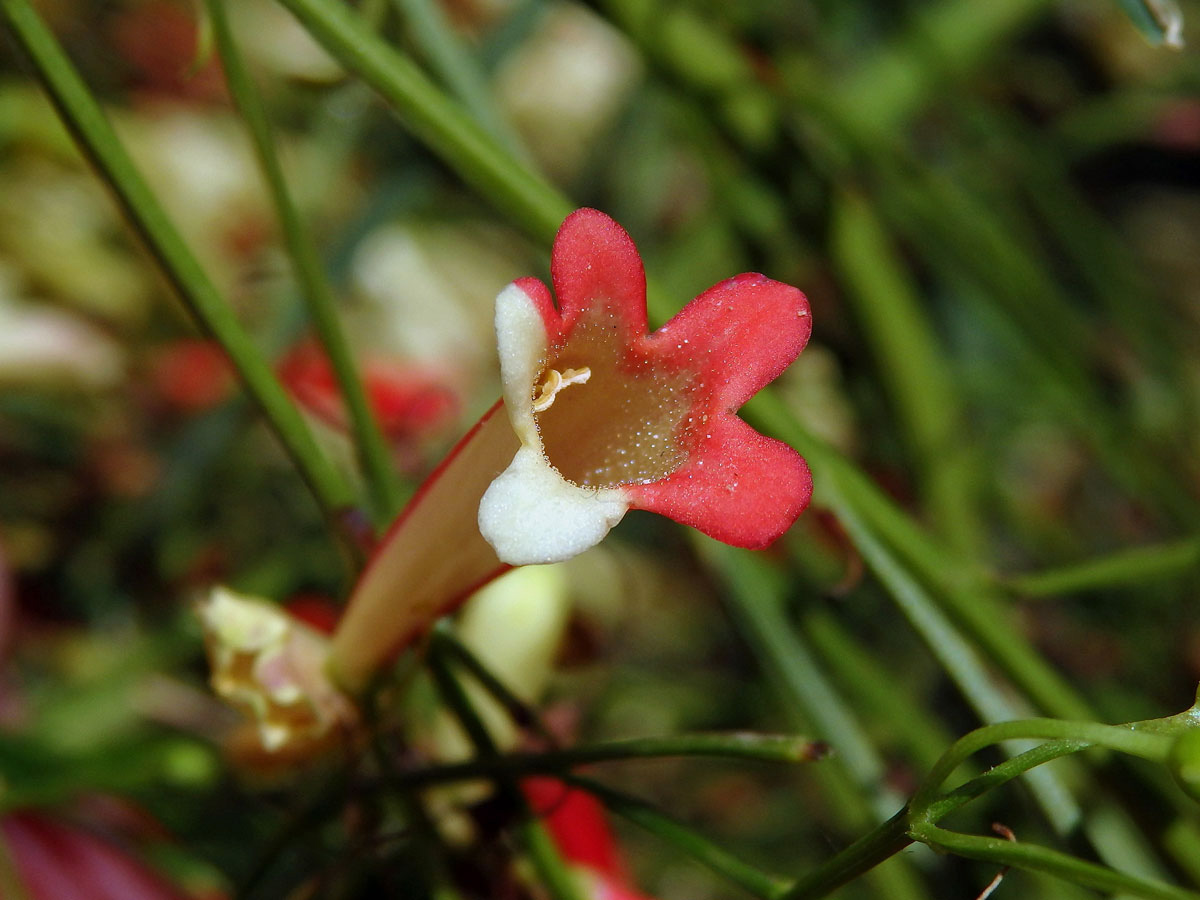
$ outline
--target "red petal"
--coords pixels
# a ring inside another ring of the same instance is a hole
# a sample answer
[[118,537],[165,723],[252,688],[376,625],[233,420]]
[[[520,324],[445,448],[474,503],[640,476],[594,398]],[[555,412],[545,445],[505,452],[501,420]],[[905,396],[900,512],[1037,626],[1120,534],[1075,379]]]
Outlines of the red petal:
[[562,336],[563,324],[559,311],[556,307],[552,296],[546,285],[537,278],[529,277],[524,277],[515,280],[513,284],[520,288],[529,296],[542,319],[547,333],[548,344],[552,345],[558,342]]
[[751,549],[763,549],[783,534],[808,504],[812,490],[812,480],[807,465],[798,453],[783,443],[759,433],[734,415],[713,415],[686,463],[668,477],[656,482],[624,486],[634,508],[655,512],[697,529],[722,542]]
[[184,896],[146,867],[110,843],[85,831],[27,813],[16,813],[6,816],[0,826],[10,855],[32,900],[176,900]]
[[608,306],[626,327],[625,342],[641,337],[647,329],[644,269],[636,247],[624,229],[604,213],[587,208],[576,211],[566,218],[556,237],[552,255],[552,276],[560,311],[567,331],[583,311],[599,304]]
[[540,776],[523,779],[521,785],[535,815],[542,818],[555,843],[565,859],[573,864],[585,866],[612,879],[620,881],[626,877],[625,866],[601,803],[590,794],[580,789],[569,787],[556,777]]
[[0,823],[0,832],[4,839],[6,853],[12,860],[22,884],[32,900],[53,900],[58,897],[72,896],[75,886],[68,867],[70,858],[68,850],[46,822],[27,813],[9,814]]
[[794,360],[808,341],[812,326],[807,299],[798,289],[755,273],[747,273],[722,281],[695,298],[668,323],[647,339],[648,345],[700,373],[711,391],[710,400],[714,408],[733,412],[778,375]]

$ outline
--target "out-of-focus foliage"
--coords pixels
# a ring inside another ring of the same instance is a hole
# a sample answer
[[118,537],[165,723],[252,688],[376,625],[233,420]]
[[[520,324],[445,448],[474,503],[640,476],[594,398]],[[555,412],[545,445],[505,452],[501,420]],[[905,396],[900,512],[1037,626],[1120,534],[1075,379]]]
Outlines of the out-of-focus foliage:
[[[1173,3],[1034,0],[659,2],[652,0],[364,0],[355,7],[389,43],[415,59],[505,147],[579,203],[608,211],[638,240],[657,295],[677,305],[722,277],[752,269],[803,288],[813,304],[814,342],[773,390],[783,409],[835,449],[808,455],[818,483],[814,506],[770,553],[752,557],[692,544],[667,522],[632,516],[606,545],[560,570],[573,611],[541,711],[562,741],[725,729],[797,731],[831,742],[836,758],[794,771],[685,760],[628,763],[611,776],[764,869],[799,876],[897,810],[945,747],[980,723],[1035,714],[1125,722],[1186,708],[1200,674],[1200,63],[1185,45],[1200,18],[1181,20]],[[192,602],[212,583],[300,604],[344,598],[350,573],[317,507],[234,383],[220,349],[197,333],[59,123],[13,43],[0,33],[0,809],[34,806],[111,833],[150,833],[157,818],[178,840],[125,846],[200,897],[264,874],[253,896],[435,896],[403,808],[363,776],[262,784],[231,767],[217,748],[237,725],[209,693]],[[282,8],[265,0],[231,2],[234,28],[269,109],[290,186],[321,250],[355,354],[388,372],[394,403],[450,401],[387,432],[410,491],[498,394],[491,300],[512,277],[544,272],[548,253],[423,145]],[[279,363],[312,340],[258,168],[192,4],[179,0],[57,1],[40,6],[164,205],[264,353]],[[1200,890],[1197,811],[1163,780],[1122,763],[1100,762],[991,794],[954,820],[966,832],[1003,821],[1018,838]],[[434,800],[460,896],[540,896],[505,867],[504,816],[484,802],[464,817],[448,793]],[[839,897],[967,897],[979,894],[997,867],[919,852],[894,859]],[[637,882],[662,900],[727,897],[729,888],[672,844],[623,831]],[[417,685],[400,714],[385,710],[384,758],[401,768],[428,751],[419,722],[436,718],[428,685]],[[1075,884],[1014,871],[995,896],[1091,897]],[[310,417],[322,447],[351,475],[356,461],[344,434],[320,414]]]

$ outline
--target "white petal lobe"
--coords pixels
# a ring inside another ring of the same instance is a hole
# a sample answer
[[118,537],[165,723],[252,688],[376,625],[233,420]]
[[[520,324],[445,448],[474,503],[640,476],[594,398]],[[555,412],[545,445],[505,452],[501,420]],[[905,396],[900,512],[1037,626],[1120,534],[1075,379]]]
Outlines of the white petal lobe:
[[495,319],[505,403],[513,428],[524,445],[538,440],[532,404],[533,385],[541,369],[548,346],[544,323],[531,298],[515,283],[507,286],[497,297]]
[[622,491],[611,488],[599,489],[579,487],[563,479],[542,455],[540,446],[522,446],[507,469],[493,481],[483,496],[479,511],[479,529],[503,562],[513,565],[538,564],[566,560],[597,544],[624,515],[630,506]]

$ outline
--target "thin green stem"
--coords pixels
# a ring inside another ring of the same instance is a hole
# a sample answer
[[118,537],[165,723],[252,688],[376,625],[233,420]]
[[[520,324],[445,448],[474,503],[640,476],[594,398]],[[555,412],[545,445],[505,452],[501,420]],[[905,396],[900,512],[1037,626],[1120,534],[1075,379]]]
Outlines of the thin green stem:
[[1200,900],[1198,893],[1152,880],[1124,873],[1045,847],[998,838],[959,834],[928,823],[922,823],[913,827],[910,833],[912,838],[941,851],[997,864],[1048,873],[1080,885],[1088,886],[1107,893],[1117,893],[1155,900]]
[[390,790],[380,798],[385,802],[393,797],[404,820],[409,824],[413,837],[412,864],[434,896],[442,900],[461,900],[451,881],[446,851],[435,824],[425,807],[424,798],[410,786],[403,784],[385,734],[380,728],[380,691],[372,690],[365,699],[363,706],[367,716],[368,729],[371,734],[371,751],[377,763],[382,781]]
[[827,895],[899,853],[913,842],[908,835],[907,809],[903,809],[892,817],[798,880],[784,893],[780,895],[779,900],[813,900]]
[[972,492],[975,482],[966,445],[961,439],[961,400],[929,318],[908,270],[898,257],[895,242],[865,196],[846,189],[833,197],[831,252],[882,379],[890,395],[898,424],[906,435],[911,457],[917,464],[930,520],[936,522],[941,536],[961,553],[971,554],[979,547],[980,524],[973,511]]
[[[533,815],[514,778],[501,775],[496,778],[496,788],[508,806],[518,813],[520,835],[535,869],[553,900],[580,900],[578,881],[566,865],[545,828]],[[499,758],[498,750],[484,722],[474,708],[469,697],[448,664],[443,651],[436,641],[431,643],[427,659],[430,672],[440,695],[459,721],[480,758],[484,760],[495,760]]]
[[278,0],[295,15],[330,54],[379,93],[392,106],[407,126],[465,181],[527,231],[538,243],[549,244],[564,218],[574,208],[562,194],[507,153],[461,106],[436,87],[417,65],[384,42],[351,7],[333,0]]
[[336,302],[316,246],[296,206],[283,173],[265,106],[243,61],[229,23],[224,0],[204,0],[229,90],[248,130],[271,195],[288,254],[313,323],[331,363],[348,412],[358,456],[371,493],[376,527],[384,527],[401,507],[402,487],[386,441],[372,412],[350,348],[336,310]]
[[441,5],[433,0],[393,0],[394,4],[406,18],[417,46],[433,70],[462,103],[479,124],[515,158],[528,163],[528,155],[516,134],[499,112],[483,69],[463,40],[456,34]]
[[[946,752],[908,805],[896,815],[797,881],[784,900],[810,900],[822,897],[900,852],[917,837],[912,823],[929,826],[974,799],[1050,761],[1096,746],[1105,746],[1159,760],[1170,746],[1170,738],[1157,729],[1183,730],[1191,720],[1173,716],[1163,720],[1119,726],[1049,720],[1026,720],[987,726],[965,736]],[[1049,737],[1046,743],[1011,758],[944,794],[936,795],[937,789],[961,762],[978,750],[1000,741],[1033,737]],[[1153,731],[1154,740],[1145,741],[1148,732],[1135,730],[1142,726]]]
[[982,588],[983,575],[932,538],[857,466],[798,422],[776,395],[763,391],[742,409],[746,418],[797,448],[809,461],[817,475],[819,496],[833,488],[839,515],[845,513],[875,539],[875,543],[892,551],[892,562],[898,564],[897,555],[937,590],[932,595],[936,603],[954,618],[972,640],[1037,703],[1042,711],[1064,718],[1084,720],[1095,717],[1088,703],[1034,650],[1003,613],[997,599]]
[[431,639],[439,643],[442,650],[469,673],[504,709],[518,727],[532,729],[544,740],[551,744],[555,744],[555,738],[549,731],[536,711],[513,691],[486,666],[469,647],[460,640],[450,628],[437,628]]
[[718,875],[738,885],[755,896],[767,900],[782,897],[789,887],[789,882],[782,877],[769,874],[741,860],[699,833],[662,812],[652,805],[637,798],[607,787],[591,779],[570,776],[564,779],[568,784],[585,790],[601,801],[607,809],[636,824],[648,832],[676,847]]
[[935,822],[981,795],[1000,786],[1041,765],[1088,748],[1090,744],[1080,741],[1063,740],[1059,741],[1049,741],[1010,758],[930,802],[923,812],[923,820]]
[[121,210],[202,329],[222,346],[247,390],[264,415],[349,552],[357,559],[357,544],[349,534],[343,515],[355,504],[352,489],[319,450],[305,422],[233,312],[179,234],[129,156],[100,107],[54,37],[27,0],[0,0],[0,14],[28,57],[75,142],[113,194]]
[[821,760],[827,752],[825,744],[798,737],[749,733],[701,734],[619,740],[534,753],[516,753],[479,758],[466,762],[431,767],[398,774],[395,783],[409,789],[437,784],[504,775],[515,778],[535,774],[561,774],[580,766],[606,762],[687,757],[719,758],[790,764]]
[[[910,819],[909,807],[905,806],[893,817],[866,834],[797,881],[783,900],[811,900],[828,895],[839,887],[870,871],[912,843],[914,839],[909,835]],[[1087,744],[1079,742],[1060,741],[1047,743],[1010,759],[936,800],[924,809],[925,822],[935,822],[985,792],[1008,782],[1038,765],[1085,748]]]
[[910,804],[916,817],[933,800],[944,782],[962,762],[983,748],[1006,741],[1036,739],[1063,741],[1103,747],[1161,763],[1165,762],[1173,739],[1169,734],[1135,730],[1133,725],[1107,725],[1096,723],[1040,718],[1003,722],[978,728],[954,743],[933,768]]
[[[857,831],[890,814],[901,799],[884,788],[884,763],[855,717],[851,715],[785,614],[781,576],[764,558],[696,535],[693,542],[701,557],[720,571],[729,588],[728,611],[791,713],[812,726],[838,750],[822,781],[847,830]],[[915,876],[902,859],[895,866],[870,873],[880,894],[894,898],[916,898],[924,895]]]
[[1194,570],[1200,559],[1200,538],[1190,538],[1162,545],[1134,548],[1077,564],[1021,575],[1006,576],[1001,579],[1002,585],[1017,594],[1029,597],[1050,597],[1107,588],[1119,585],[1139,585],[1151,580],[1175,577]]

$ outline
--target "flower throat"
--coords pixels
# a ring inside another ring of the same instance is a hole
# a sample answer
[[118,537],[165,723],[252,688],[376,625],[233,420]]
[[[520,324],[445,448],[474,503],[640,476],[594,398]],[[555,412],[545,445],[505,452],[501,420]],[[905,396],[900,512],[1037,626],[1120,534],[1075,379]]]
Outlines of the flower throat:
[[535,402],[535,418],[548,460],[565,479],[581,486],[604,487],[656,481],[668,476],[687,459],[685,421],[697,388],[688,372],[667,373],[635,358],[627,357],[622,353],[618,319],[605,308],[589,311],[575,326],[564,346],[550,350],[549,359],[532,389]]

